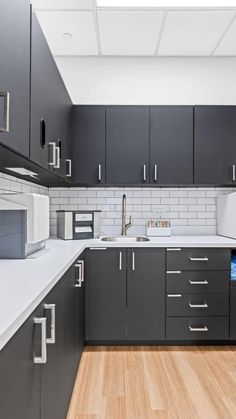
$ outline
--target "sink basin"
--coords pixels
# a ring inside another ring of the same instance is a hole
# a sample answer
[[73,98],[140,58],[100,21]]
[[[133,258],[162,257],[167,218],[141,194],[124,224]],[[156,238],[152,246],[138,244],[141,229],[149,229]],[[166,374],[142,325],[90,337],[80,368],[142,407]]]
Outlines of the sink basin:
[[105,242],[118,242],[122,243],[129,242],[146,242],[150,240],[148,237],[144,236],[140,236],[136,237],[132,236],[105,236],[107,237],[103,237],[101,240]]

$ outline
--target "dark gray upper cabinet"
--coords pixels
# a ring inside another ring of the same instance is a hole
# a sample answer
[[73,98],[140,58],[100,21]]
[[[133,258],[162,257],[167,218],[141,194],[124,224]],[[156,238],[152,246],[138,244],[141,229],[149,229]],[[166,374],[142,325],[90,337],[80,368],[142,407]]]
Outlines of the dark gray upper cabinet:
[[89,250],[86,257],[86,340],[94,341],[99,340],[124,340],[126,337],[126,249],[112,248],[103,250],[99,248],[95,250]]
[[193,106],[150,106],[150,183],[168,185],[189,184],[193,183]]
[[127,338],[130,340],[165,340],[165,249],[139,249],[137,248],[128,250],[127,265],[128,272],[127,277]]
[[[30,158],[34,161],[47,168],[53,170],[57,175],[66,176],[66,159],[71,157],[67,155],[66,147],[67,145],[67,140],[70,135],[70,115],[72,111],[72,103],[68,94],[41,28],[36,15],[32,12],[31,37],[31,127]],[[60,157],[55,159],[54,152],[54,147],[58,147],[58,153],[55,155]]]
[[106,183],[115,185],[129,184],[127,185],[149,183],[149,106],[106,106]]
[[91,106],[74,106],[73,121],[73,178],[75,183],[84,184],[104,184],[105,182],[106,171],[105,162],[105,106]]
[[30,76],[30,2],[27,0],[1,0],[0,5],[0,14],[1,18],[0,33],[0,129],[0,142],[29,158],[29,98]]
[[194,110],[194,180],[195,184],[219,185],[232,186],[235,182],[236,148],[236,106],[196,106]]

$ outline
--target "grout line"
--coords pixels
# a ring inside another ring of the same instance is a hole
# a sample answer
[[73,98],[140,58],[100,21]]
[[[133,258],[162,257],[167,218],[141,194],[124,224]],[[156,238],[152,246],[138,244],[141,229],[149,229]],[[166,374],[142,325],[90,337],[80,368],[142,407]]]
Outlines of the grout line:
[[226,34],[229,30],[234,22],[236,17],[236,12],[233,17],[227,26],[222,35],[216,44],[216,45],[213,49],[210,55],[211,56],[213,56],[217,49],[220,45],[224,38]]
[[98,19],[97,8],[96,4],[96,0],[92,0],[93,6],[93,12],[95,28],[97,44],[98,52],[98,56],[100,56],[102,55],[102,51],[101,44],[99,28]]
[[168,11],[164,11],[162,21],[160,30],[157,42],[156,48],[154,54],[156,57],[158,54],[161,42],[162,37],[164,32],[165,25],[167,17]]

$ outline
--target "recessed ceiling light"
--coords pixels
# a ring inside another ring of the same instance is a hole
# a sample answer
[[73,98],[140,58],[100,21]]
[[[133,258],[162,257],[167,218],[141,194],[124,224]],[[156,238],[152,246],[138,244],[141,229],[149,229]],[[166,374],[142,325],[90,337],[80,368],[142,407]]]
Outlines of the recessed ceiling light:
[[143,7],[141,8],[156,7],[166,8],[173,7],[184,7],[188,8],[190,7],[199,8],[210,7],[215,8],[220,7],[224,8],[231,7],[236,7],[236,0],[97,0],[97,7],[123,7],[121,8],[130,7]]
[[63,33],[63,38],[67,41],[73,40],[72,39],[72,34],[70,33]]

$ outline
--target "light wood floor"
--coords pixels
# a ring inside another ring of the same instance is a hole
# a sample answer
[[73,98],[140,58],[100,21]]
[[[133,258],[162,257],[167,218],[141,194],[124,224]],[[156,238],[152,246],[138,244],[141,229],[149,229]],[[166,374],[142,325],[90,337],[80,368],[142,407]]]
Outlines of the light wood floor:
[[67,419],[176,419],[217,419],[236,419],[236,347],[109,347],[86,348],[82,358]]

